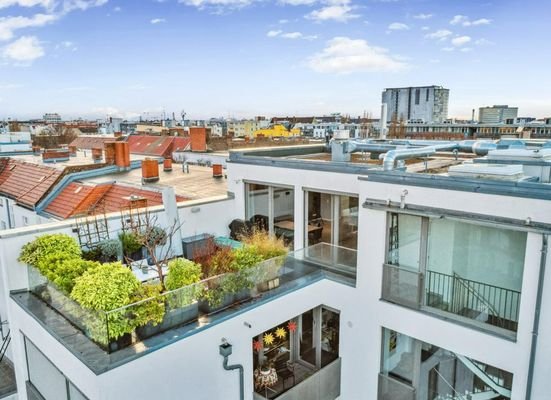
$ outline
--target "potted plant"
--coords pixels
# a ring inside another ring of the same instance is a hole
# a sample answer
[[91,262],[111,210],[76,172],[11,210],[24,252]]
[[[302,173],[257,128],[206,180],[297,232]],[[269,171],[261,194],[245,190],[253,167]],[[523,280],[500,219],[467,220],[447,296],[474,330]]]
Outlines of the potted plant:
[[98,243],[97,247],[100,252],[101,256],[101,262],[113,262],[118,260],[119,256],[122,252],[122,246],[121,242],[117,239],[107,239]]
[[135,233],[130,231],[126,231],[119,234],[119,239],[122,245],[123,255],[123,259],[127,264],[133,261],[142,259],[143,255],[142,244],[140,243],[138,235]]
[[202,286],[198,283],[201,279],[202,274],[200,265],[184,258],[177,258],[168,262],[168,273],[165,279],[165,286],[168,291],[163,294],[162,297],[166,308],[162,322],[156,326],[151,323],[137,329],[138,335],[143,338],[151,336],[155,334],[175,327],[181,325],[198,318],[198,305],[197,300],[202,290]]

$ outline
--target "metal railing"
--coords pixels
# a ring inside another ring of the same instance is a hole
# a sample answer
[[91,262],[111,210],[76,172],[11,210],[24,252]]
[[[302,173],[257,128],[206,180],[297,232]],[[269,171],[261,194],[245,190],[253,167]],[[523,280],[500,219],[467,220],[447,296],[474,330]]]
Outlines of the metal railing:
[[10,329],[8,331],[2,342],[2,344],[0,348],[0,362],[2,362],[11,341]]
[[449,275],[429,270],[426,274],[426,296],[425,301],[427,306],[433,307],[459,315],[478,320],[509,330],[516,331],[517,327],[521,292],[463,278],[457,274]]

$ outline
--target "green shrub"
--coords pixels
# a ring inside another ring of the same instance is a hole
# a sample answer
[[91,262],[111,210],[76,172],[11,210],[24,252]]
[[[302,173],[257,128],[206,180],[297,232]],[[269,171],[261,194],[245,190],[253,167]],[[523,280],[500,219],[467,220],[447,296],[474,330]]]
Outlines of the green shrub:
[[170,261],[168,264],[168,273],[164,283],[167,290],[174,290],[200,281],[202,274],[200,265],[184,258],[178,258]]
[[149,323],[156,325],[162,322],[165,312],[165,304],[163,296],[159,296],[162,290],[162,286],[159,284],[154,285],[142,285],[134,295],[132,299],[133,303],[140,302],[134,306],[128,307],[133,315],[133,322],[136,327],[145,325]]
[[255,247],[258,254],[261,255],[264,260],[285,255],[288,253],[288,249],[284,243],[283,238],[278,238],[274,235],[271,235],[267,232],[259,230],[255,230],[252,235],[244,239],[244,242],[246,245]]
[[108,239],[98,243],[97,247],[101,253],[101,255],[105,261],[115,261],[122,252],[122,246],[121,242],[117,239]]
[[36,266],[40,273],[50,281],[54,282],[58,275],[58,271],[63,263],[72,260],[78,260],[80,259],[73,254],[62,251],[55,251],[57,252],[50,253],[44,256],[40,257]]
[[221,247],[211,256],[209,260],[208,271],[211,275],[216,275],[226,273],[232,271],[232,263],[234,259],[234,254],[233,250],[229,247]]
[[140,242],[139,237],[135,233],[131,232],[123,232],[119,234],[119,239],[122,244],[123,251],[126,256],[134,253],[142,248],[142,244]]
[[158,226],[150,226],[140,233],[142,243],[149,247],[162,246],[166,244],[168,236],[164,229]]
[[18,260],[22,262],[38,268],[39,266],[39,262],[49,255],[62,252],[67,254],[69,257],[77,258],[81,256],[81,251],[80,247],[75,239],[65,234],[49,234],[47,235],[43,235],[24,245],[19,256]]
[[262,261],[263,261],[263,258],[256,247],[248,245],[238,249],[233,250],[233,259],[230,265],[230,269],[233,271],[241,271],[253,267]]
[[92,248],[94,249],[84,250],[82,252],[82,257],[84,260],[95,261],[100,261],[101,257],[101,251],[97,248]]
[[86,309],[108,311],[121,307],[130,303],[133,295],[137,292],[141,284],[130,270],[118,262],[112,263],[101,264],[94,268],[88,270],[81,276],[75,280],[75,284],[70,296]]
[[55,272],[56,277],[52,280],[61,290],[67,294],[71,293],[77,278],[84,274],[87,270],[98,267],[100,264],[94,261],[84,260],[76,258],[72,258],[64,261],[59,265]]

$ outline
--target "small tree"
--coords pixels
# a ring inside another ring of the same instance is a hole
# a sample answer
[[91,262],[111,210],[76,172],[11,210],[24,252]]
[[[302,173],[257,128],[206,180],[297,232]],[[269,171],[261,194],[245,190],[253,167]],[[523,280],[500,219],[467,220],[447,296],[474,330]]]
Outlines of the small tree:
[[151,269],[157,272],[162,289],[165,289],[163,271],[163,267],[167,264],[168,260],[174,256],[173,251],[173,238],[182,224],[175,220],[172,224],[165,228],[159,224],[157,215],[154,215],[146,209],[145,211],[136,215],[136,220],[130,218],[127,220],[123,218],[123,228],[124,232],[129,232],[135,235],[136,241],[147,250],[148,255],[152,262]]

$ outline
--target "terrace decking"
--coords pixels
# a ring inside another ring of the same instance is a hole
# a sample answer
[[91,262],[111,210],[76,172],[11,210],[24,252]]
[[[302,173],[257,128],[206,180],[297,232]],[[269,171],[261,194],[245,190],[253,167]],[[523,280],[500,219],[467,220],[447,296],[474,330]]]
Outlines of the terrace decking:
[[14,370],[12,365],[8,361],[4,360],[0,364],[0,398],[8,396],[17,392],[17,388],[16,383]]

